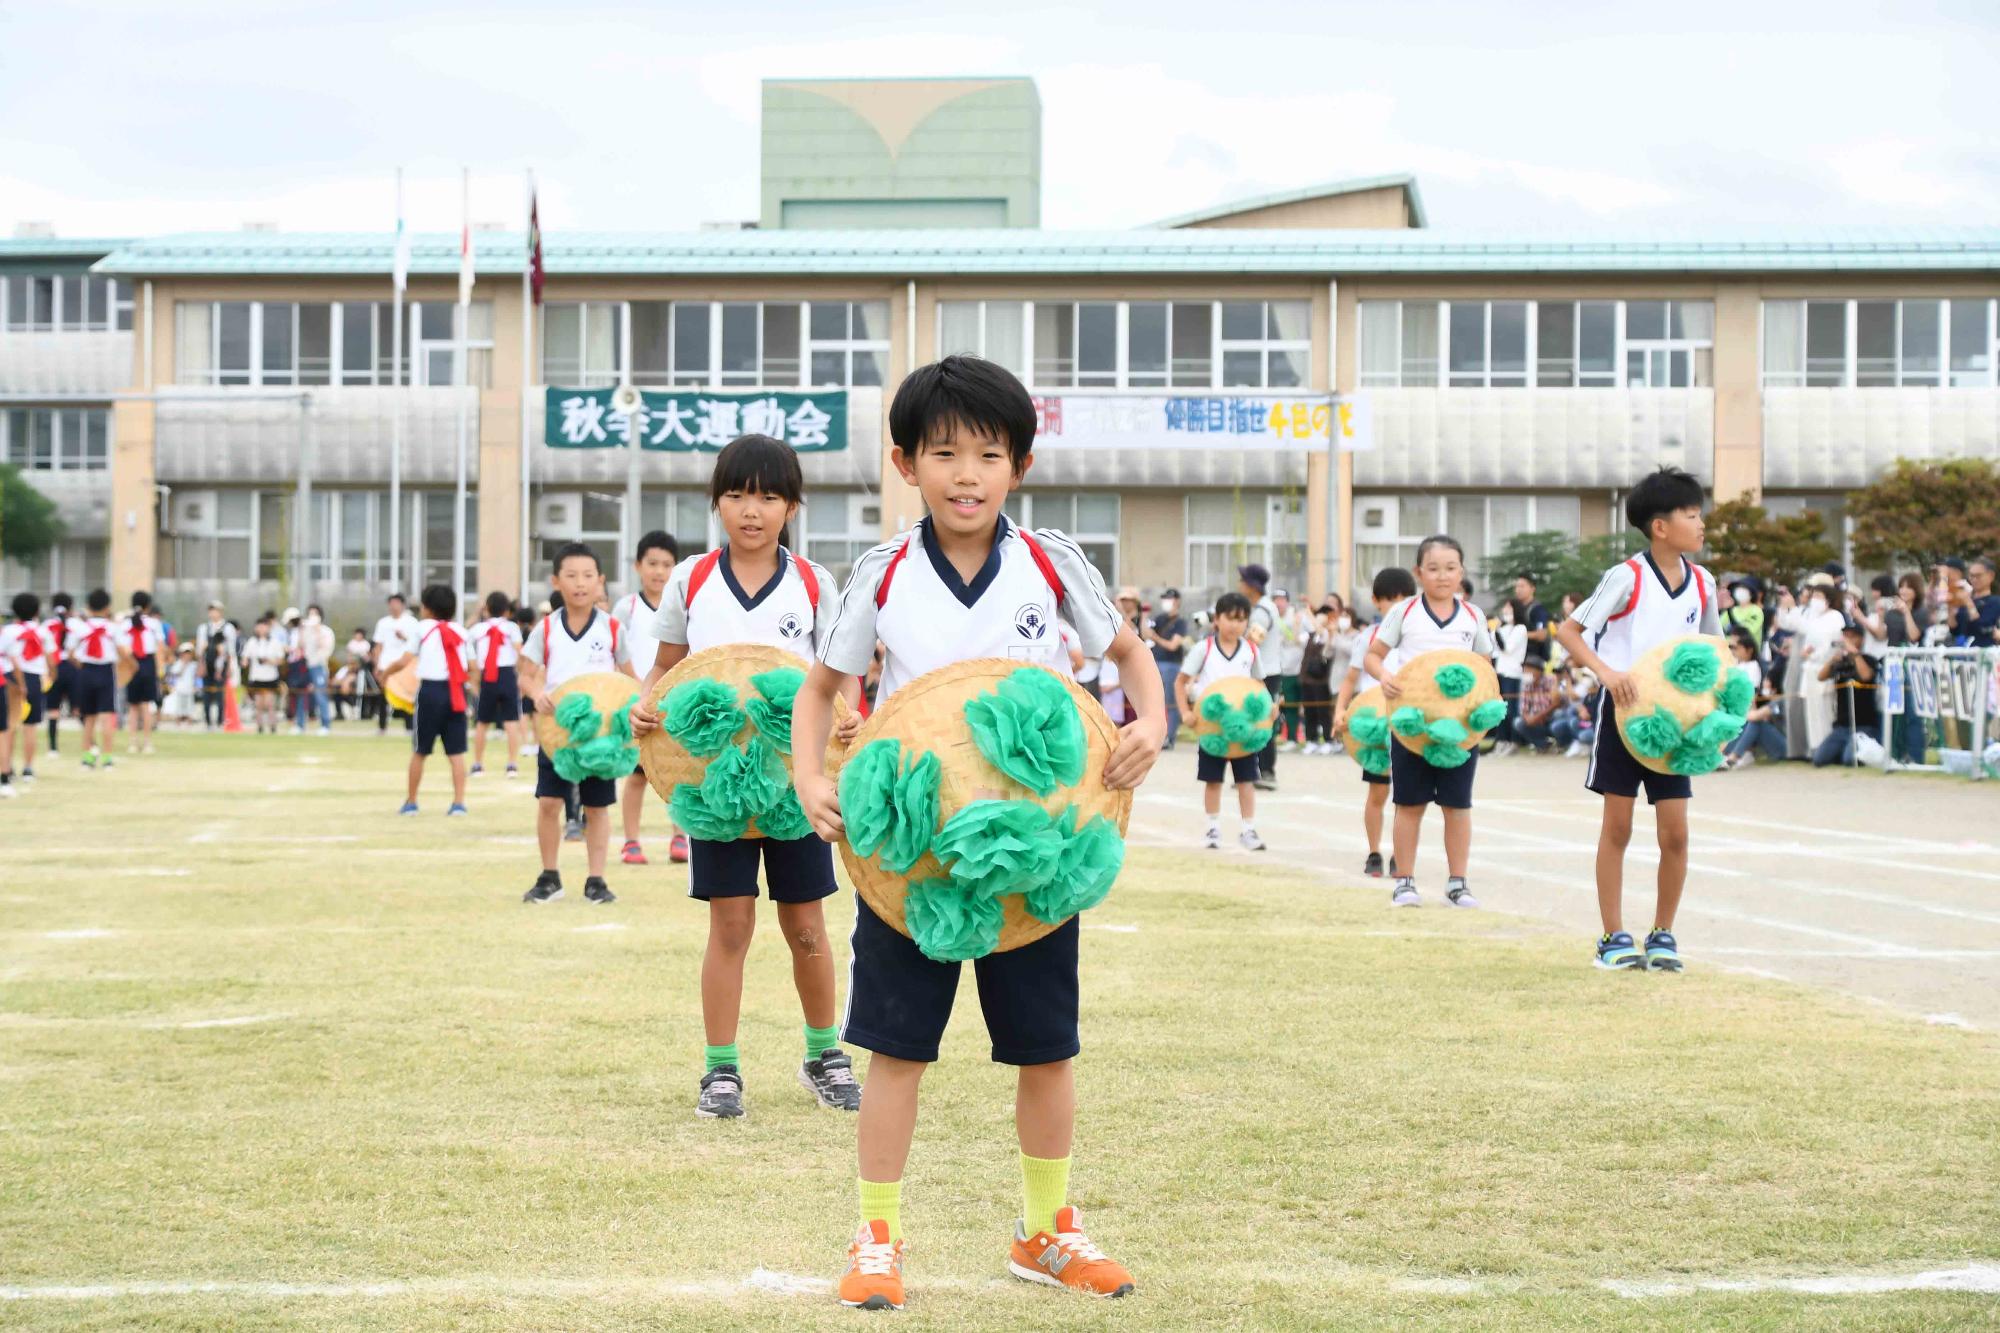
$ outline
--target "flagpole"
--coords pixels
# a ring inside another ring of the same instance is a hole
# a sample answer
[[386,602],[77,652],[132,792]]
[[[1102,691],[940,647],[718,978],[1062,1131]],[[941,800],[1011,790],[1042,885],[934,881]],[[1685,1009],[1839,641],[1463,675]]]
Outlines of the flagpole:
[[406,278],[403,170],[399,165],[396,172],[396,233],[392,263],[392,432],[390,463],[390,502],[389,581],[392,592],[402,592],[400,539],[403,521],[401,505],[401,468],[403,409],[402,377],[403,309]]
[[528,220],[524,225],[524,251],[521,298],[522,314],[521,344],[520,457],[520,529],[519,590],[522,597],[528,596],[531,562],[531,494],[532,460],[530,425],[531,387],[539,376],[534,334],[534,294],[532,290],[532,272],[535,262],[534,249],[538,227],[534,175],[531,169],[526,176]]
[[465,507],[467,499],[467,399],[470,382],[468,353],[470,280],[472,261],[469,203],[469,168],[462,168],[462,222],[457,334],[458,347],[454,365],[458,366],[457,407],[457,445],[455,499],[453,530],[453,588],[462,606],[465,598]]

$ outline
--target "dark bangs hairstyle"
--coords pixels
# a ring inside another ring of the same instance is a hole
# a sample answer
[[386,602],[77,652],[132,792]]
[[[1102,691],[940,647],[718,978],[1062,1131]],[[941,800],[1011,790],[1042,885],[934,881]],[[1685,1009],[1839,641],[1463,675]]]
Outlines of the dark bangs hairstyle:
[[[709,490],[711,509],[715,509],[723,495],[732,493],[776,495],[793,505],[803,504],[803,481],[801,465],[796,450],[782,441],[764,434],[744,434],[731,441],[718,455],[712,474]],[[788,523],[781,527],[778,544],[789,549],[792,545],[790,528]]]
[[889,428],[893,445],[912,459],[927,445],[936,444],[956,426],[1006,445],[1016,476],[1022,472],[1033,444],[1037,421],[1033,400],[1014,374],[989,360],[959,353],[917,368],[904,377],[889,409]]
[[1378,571],[1373,580],[1372,591],[1373,598],[1388,601],[1401,601],[1416,595],[1417,588],[1413,572],[1401,567],[1390,567]]
[[1683,508],[1703,508],[1706,494],[1700,481],[1684,470],[1663,466],[1641,480],[1628,494],[1624,506],[1629,525],[1651,540],[1650,526],[1655,519],[1666,517]]

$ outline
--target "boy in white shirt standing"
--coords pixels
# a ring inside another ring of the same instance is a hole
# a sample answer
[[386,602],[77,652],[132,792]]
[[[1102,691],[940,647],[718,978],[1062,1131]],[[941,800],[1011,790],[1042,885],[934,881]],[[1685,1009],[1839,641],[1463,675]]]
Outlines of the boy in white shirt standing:
[[[1263,681],[1270,675],[1258,645],[1246,637],[1252,608],[1247,597],[1235,591],[1219,596],[1214,608],[1212,633],[1187,653],[1175,682],[1176,702],[1183,717],[1196,718],[1200,696],[1217,682],[1233,675]],[[1221,786],[1225,763],[1234,781],[1242,823],[1238,841],[1248,851],[1263,851],[1267,847],[1254,828],[1256,785],[1260,772],[1259,755],[1251,754],[1230,760],[1200,749],[1197,761],[1197,780],[1204,784],[1204,810],[1208,821],[1202,847],[1219,849]]]
[[[49,667],[59,647],[37,621],[41,599],[31,591],[14,596],[11,606],[14,621],[0,630],[0,658],[27,705],[27,714],[21,742],[24,782],[33,782],[37,727],[43,722],[45,691]],[[0,694],[0,708],[8,707],[10,701]]]
[[134,664],[134,673],[126,685],[125,693],[131,727],[127,753],[153,753],[152,739],[161,692],[161,678],[165,664],[165,633],[161,622],[151,614],[151,599],[149,593],[138,591],[133,594],[130,613],[118,621],[116,633],[121,657],[128,657]]
[[[374,673],[378,686],[395,663],[414,653],[421,630],[417,619],[408,611],[406,601],[400,593],[391,593],[387,599],[387,613],[377,620],[372,640],[375,646]],[[385,698],[378,721],[378,733],[386,733],[391,710]],[[405,714],[406,730],[411,724],[411,719]]]
[[[464,800],[467,771],[465,756],[467,735],[465,686],[472,657],[471,643],[452,621],[456,608],[456,593],[446,585],[427,585],[419,599],[424,613],[415,653],[419,683],[412,753],[408,767],[406,800],[398,814],[411,817],[418,813],[417,794],[426,760],[440,739],[452,771],[453,798],[447,817],[466,815]],[[401,666],[402,658],[386,664],[389,672]]]
[[[532,629],[521,651],[520,677],[523,690],[538,711],[554,712],[551,691],[573,677],[614,670],[634,677],[628,641],[616,619],[596,608],[602,582],[601,567],[593,548],[574,541],[557,550],[550,579],[559,604]],[[537,835],[543,871],[522,898],[525,903],[545,903],[563,894],[557,858],[563,838],[565,797],[574,785],[584,812],[587,871],[584,893],[588,901],[606,905],[616,900],[604,877],[609,830],[609,809],[616,800],[616,784],[607,778],[587,778],[573,785],[559,777],[546,751],[537,756]]]
[[84,767],[112,767],[110,750],[116,711],[116,686],[115,665],[118,655],[113,625],[108,617],[111,601],[108,591],[97,587],[86,596],[87,615],[70,620],[66,654],[78,663],[77,696],[72,702],[83,722]]
[[468,632],[480,674],[471,776],[481,776],[488,728],[500,724],[506,744],[506,777],[517,777],[516,757],[520,748],[520,697],[517,667],[523,637],[518,623],[513,619],[513,603],[506,593],[494,590],[485,600],[486,618],[471,626]]
[[[638,589],[618,600],[611,613],[630,640],[632,660],[651,669],[659,646],[653,632],[665,591],[678,561],[678,543],[663,529],[645,533],[637,544],[633,567]],[[621,799],[624,840],[620,860],[627,865],[644,865],[648,863],[640,843],[641,815],[651,789],[642,765],[625,779]],[[675,829],[670,840],[670,860],[677,863],[689,861],[689,844],[686,835]]]

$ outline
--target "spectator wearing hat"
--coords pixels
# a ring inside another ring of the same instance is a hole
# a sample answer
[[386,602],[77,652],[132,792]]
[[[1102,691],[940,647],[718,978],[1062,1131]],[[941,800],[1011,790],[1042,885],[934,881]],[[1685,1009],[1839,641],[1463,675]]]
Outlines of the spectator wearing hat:
[[1189,632],[1188,622],[1180,613],[1180,594],[1178,589],[1169,587],[1161,593],[1153,613],[1140,622],[1141,639],[1150,647],[1166,693],[1168,714],[1168,731],[1164,749],[1173,750],[1180,725],[1180,719],[1173,686],[1186,651]]
[[[1238,591],[1252,604],[1246,637],[1263,652],[1275,651],[1264,643],[1276,631],[1277,615],[1268,593],[1271,579],[1269,570],[1260,564],[1250,563],[1238,568]],[[1257,790],[1276,791],[1275,769],[1278,731],[1274,727],[1271,741],[1259,757],[1259,776],[1255,784]],[[1274,672],[1264,682],[1275,706],[1281,697],[1280,676]]]
[[1815,767],[1856,764],[1856,739],[1862,735],[1879,736],[1880,726],[1876,686],[1880,673],[1880,659],[1865,653],[1866,630],[1857,622],[1850,620],[1843,625],[1837,644],[1827,653],[1818,673],[1821,680],[1829,683],[1834,703],[1833,721],[1826,735],[1813,751],[1812,762]]

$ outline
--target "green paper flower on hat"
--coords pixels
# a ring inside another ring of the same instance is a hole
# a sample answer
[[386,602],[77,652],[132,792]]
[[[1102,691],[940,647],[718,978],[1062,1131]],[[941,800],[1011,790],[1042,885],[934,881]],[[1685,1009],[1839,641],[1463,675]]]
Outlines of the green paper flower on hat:
[[1232,744],[1227,736],[1221,733],[1212,733],[1199,736],[1197,743],[1199,748],[1204,753],[1219,757],[1226,757]]
[[1663,707],[1656,706],[1650,714],[1634,718],[1625,728],[1625,736],[1636,753],[1643,757],[1656,759],[1669,755],[1684,739],[1682,730],[1674,715]]
[[905,922],[913,942],[926,957],[942,962],[971,961],[991,953],[997,948],[1004,921],[1004,909],[996,898],[975,896],[947,877],[912,881],[907,887],[904,903]]
[[1082,777],[1089,748],[1083,721],[1067,686],[1050,671],[1024,666],[1000,681],[995,690],[980,694],[965,704],[963,712],[980,753],[999,771],[1039,796],[1048,796],[1060,787],[1076,784]]
[[1730,667],[1717,689],[1717,700],[1723,711],[1739,716],[1746,716],[1754,704],[1755,688],[1748,673],[1740,667]]
[[1470,692],[1477,685],[1477,676],[1471,668],[1461,663],[1450,663],[1437,669],[1433,675],[1434,682],[1444,696],[1451,699],[1461,698]]
[[1199,704],[1199,711],[1202,718],[1212,723],[1220,723],[1232,712],[1232,706],[1226,697],[1218,693],[1211,691],[1202,697]]
[[1350,738],[1364,748],[1380,747],[1387,744],[1390,728],[1388,719],[1378,710],[1372,707],[1364,707],[1349,714],[1346,725]]
[[1023,902],[1030,916],[1049,924],[1060,924],[1080,912],[1093,908],[1106,897],[1122,866],[1125,845],[1115,823],[1100,814],[1077,829],[1078,809],[1071,805],[1056,822],[1055,828],[1063,841],[1053,872],[1043,883],[1025,890]]
[[900,743],[892,737],[870,742],[846,761],[841,770],[839,784],[840,803],[850,845],[863,857],[880,853],[881,864],[892,873],[904,874],[921,859],[937,831],[940,808],[940,763],[935,755],[927,751],[915,754],[906,769]]
[[930,848],[947,869],[952,880],[977,896],[991,897],[1025,892],[1044,883],[1054,872],[1065,843],[1053,820],[1039,807],[1023,801],[987,800],[971,802],[949,818]]
[[810,822],[804,814],[795,791],[788,786],[775,802],[756,815],[759,831],[768,838],[786,841],[799,839],[813,832]]
[[1697,745],[1685,742],[1673,749],[1667,760],[1670,770],[1677,774],[1689,776],[1699,776],[1712,772],[1722,764],[1723,749],[1717,745]]
[[1482,703],[1472,709],[1467,719],[1467,725],[1471,730],[1483,732],[1490,730],[1504,722],[1507,712],[1507,706],[1504,700],[1494,699]]
[[753,737],[746,744],[726,750],[708,763],[700,788],[707,807],[719,816],[738,819],[746,823],[776,803],[789,788],[784,762],[773,747],[761,737]]
[[662,728],[691,755],[702,759],[717,755],[731,742],[746,722],[745,712],[737,706],[735,689],[724,682],[710,678],[698,677],[679,684],[667,694],[661,716]]
[[1366,772],[1380,776],[1390,771],[1392,760],[1390,751],[1386,744],[1363,746],[1354,752],[1356,759]]
[[783,754],[791,754],[792,716],[795,697],[805,678],[805,673],[797,668],[779,667],[751,676],[749,683],[758,694],[747,701],[744,710],[761,735]]
[[710,808],[700,785],[683,783],[675,785],[669,804],[674,822],[692,837],[707,841],[733,841],[743,836],[748,824],[744,819]]
[[[637,699],[630,699],[614,713],[608,726],[602,726],[602,717],[587,694],[578,693],[566,696],[557,704],[557,721],[569,732],[570,740],[551,756],[551,765],[565,781],[575,782],[590,778],[619,779],[631,773],[638,764],[638,751],[631,739],[629,714]],[[565,711],[570,721],[563,722]]]
[[1433,741],[1425,745],[1422,755],[1425,761],[1435,767],[1443,769],[1452,769],[1463,765],[1471,759],[1473,753],[1456,745],[1450,745]]
[[1741,732],[1747,724],[1745,717],[1718,708],[1705,716],[1686,732],[1685,745],[1712,748],[1724,746]]
[[1717,656],[1711,644],[1699,641],[1685,641],[1678,645],[1668,657],[1662,667],[1663,674],[1667,680],[1683,693],[1692,694],[1704,693],[1714,688],[1720,671]]
[[1453,719],[1445,718],[1429,723],[1424,732],[1432,746],[1427,746],[1427,750],[1433,746],[1461,747],[1470,735],[1465,726]]
[[1399,736],[1412,739],[1424,734],[1427,728],[1427,722],[1422,710],[1412,705],[1404,705],[1391,713],[1388,722],[1389,728]]

